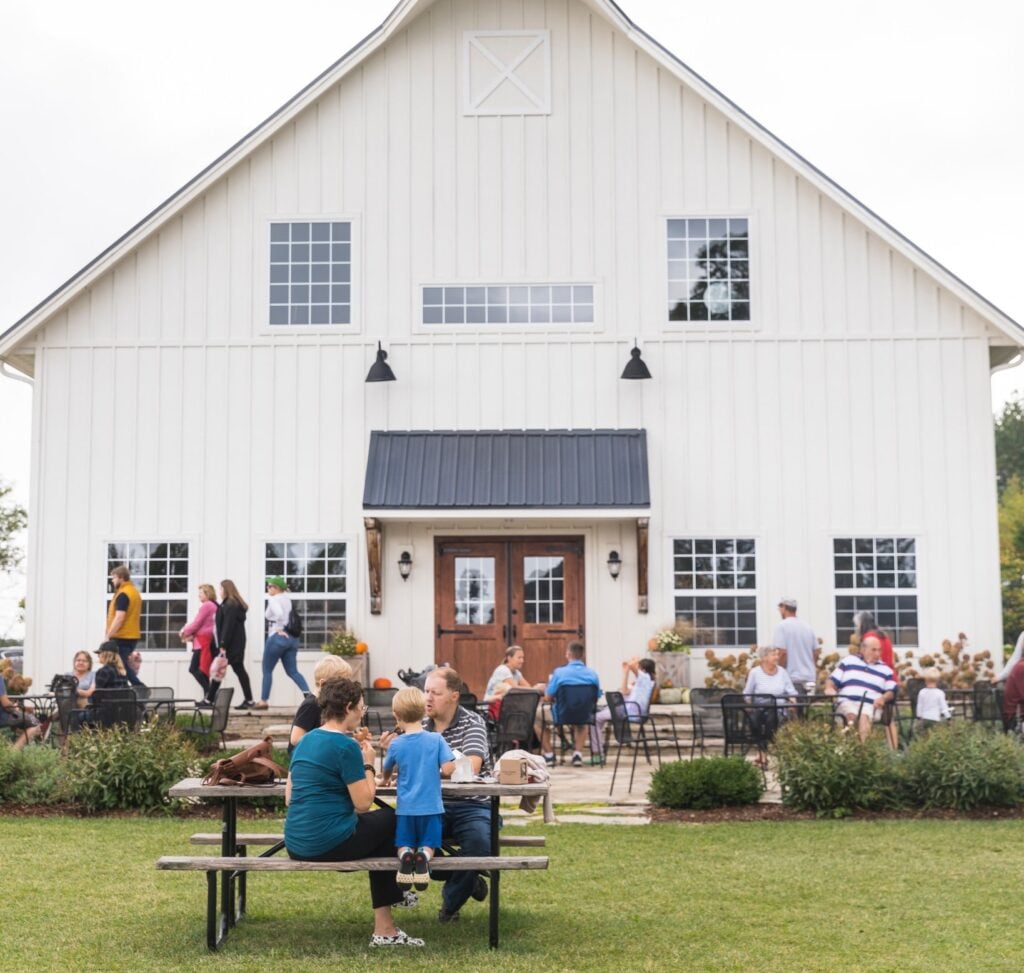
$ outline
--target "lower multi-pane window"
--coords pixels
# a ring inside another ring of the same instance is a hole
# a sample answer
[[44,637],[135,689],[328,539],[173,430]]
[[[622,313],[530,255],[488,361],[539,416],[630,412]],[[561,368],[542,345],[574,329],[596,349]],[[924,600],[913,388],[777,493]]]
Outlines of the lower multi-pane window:
[[132,582],[142,597],[140,647],[147,649],[181,649],[182,643],[178,633],[188,620],[189,562],[189,544],[185,542],[112,542],[107,544],[107,578],[114,567],[123,566],[128,567]]
[[676,620],[687,620],[694,628],[694,642],[698,645],[729,647],[749,646],[757,643],[756,598],[756,544],[753,538],[693,538],[674,539],[673,546],[674,609]]
[[872,614],[878,626],[887,631],[894,645],[905,646],[919,646],[916,540],[910,537],[885,536],[881,537],[851,537],[835,538],[833,542],[833,562],[835,593],[835,625],[837,646],[847,645],[853,632],[853,615],[865,610]]
[[334,631],[345,628],[347,620],[347,543],[339,541],[312,541],[271,543],[265,545],[265,576],[283,576],[293,605],[303,618],[303,634],[300,640],[300,648],[318,650]]

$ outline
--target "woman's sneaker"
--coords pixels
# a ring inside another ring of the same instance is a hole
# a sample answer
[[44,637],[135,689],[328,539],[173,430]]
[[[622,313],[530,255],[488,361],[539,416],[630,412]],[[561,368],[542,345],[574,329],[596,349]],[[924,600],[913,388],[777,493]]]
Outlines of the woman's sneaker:
[[399,869],[395,879],[400,886],[411,886],[414,881],[414,868],[415,858],[413,852],[407,851],[400,856],[399,863]]
[[[429,865],[429,861],[426,855],[421,851],[415,854],[413,866],[414,870],[414,886],[417,891],[423,891],[429,888],[430,877]],[[404,855],[403,857],[403,868],[404,866]]]
[[371,938],[369,944],[370,948],[391,947],[423,947],[425,944],[423,939],[408,936],[403,930],[397,929],[395,935],[391,936],[383,936],[375,934]]

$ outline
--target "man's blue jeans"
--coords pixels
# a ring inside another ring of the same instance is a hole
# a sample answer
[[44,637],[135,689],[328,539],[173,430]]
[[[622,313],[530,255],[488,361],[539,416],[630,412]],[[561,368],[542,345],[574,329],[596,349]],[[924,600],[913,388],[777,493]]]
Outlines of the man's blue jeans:
[[[444,803],[443,835],[460,846],[459,856],[487,856],[491,854],[490,837],[491,812],[489,803],[469,800],[457,800]],[[448,873],[442,895],[444,910],[449,913],[457,912],[470,897],[477,875],[475,871]]]
[[286,673],[304,694],[309,692],[308,684],[297,667],[298,640],[285,635],[273,634],[266,640],[262,662],[262,683],[261,700],[265,701],[269,699],[273,678],[273,671],[278,662],[282,663]]
[[119,639],[115,638],[111,640],[116,644],[118,652],[124,666],[129,685],[134,686],[144,686],[144,684],[138,676],[130,667],[128,663],[129,656],[135,651],[138,646],[138,641],[131,639]]

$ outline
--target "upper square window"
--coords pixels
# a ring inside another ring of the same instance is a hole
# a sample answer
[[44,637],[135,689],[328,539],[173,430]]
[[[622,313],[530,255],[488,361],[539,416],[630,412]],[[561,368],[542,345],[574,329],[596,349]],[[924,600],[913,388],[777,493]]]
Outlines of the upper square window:
[[551,324],[592,323],[594,319],[594,286],[590,284],[523,285],[425,286],[422,292],[422,320],[424,324],[487,325],[520,324]]
[[299,222],[273,222],[270,226],[269,325],[348,325],[351,321],[351,280],[352,276],[351,227],[350,222],[303,221]]
[[668,269],[668,317],[670,321],[750,321],[750,272],[748,223],[746,219],[700,218],[696,219],[669,219],[667,229]]
[[281,576],[285,579],[288,595],[303,618],[304,631],[299,643],[304,650],[317,650],[336,630],[345,628],[347,620],[348,558],[347,544],[342,541],[278,542],[265,544],[264,571],[266,576]]

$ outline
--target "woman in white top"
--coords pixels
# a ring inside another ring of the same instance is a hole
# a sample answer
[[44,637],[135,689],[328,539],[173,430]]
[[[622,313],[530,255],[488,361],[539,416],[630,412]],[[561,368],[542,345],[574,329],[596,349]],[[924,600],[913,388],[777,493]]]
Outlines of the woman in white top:
[[504,696],[510,688],[521,686],[525,681],[521,670],[525,660],[525,654],[523,648],[517,645],[512,645],[506,649],[503,662],[496,667],[487,683],[484,695],[484,702],[491,702]]
[[90,653],[83,650],[76,652],[73,662],[73,670],[68,674],[74,676],[78,681],[76,691],[78,709],[84,709],[88,704],[89,699],[95,691],[94,679],[96,674],[92,671],[92,661]]
[[787,670],[778,664],[780,654],[778,649],[771,646],[762,646],[756,651],[762,664],[751,669],[743,691],[744,695],[768,695],[791,699],[798,695]]
[[298,670],[296,660],[300,641],[285,631],[291,611],[291,600],[287,593],[286,581],[278,575],[266,578],[268,600],[265,616],[268,623],[267,634],[262,663],[263,676],[260,700],[253,705],[253,709],[267,709],[272,685],[274,669],[279,661],[288,675],[304,694],[310,693],[308,683]]

